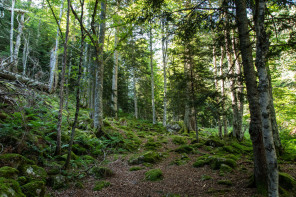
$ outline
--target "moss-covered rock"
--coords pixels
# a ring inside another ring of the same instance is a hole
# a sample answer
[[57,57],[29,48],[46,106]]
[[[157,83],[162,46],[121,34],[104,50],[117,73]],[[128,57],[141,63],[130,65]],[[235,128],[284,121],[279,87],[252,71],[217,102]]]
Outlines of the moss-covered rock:
[[79,182],[76,182],[74,186],[76,187],[74,188],[83,189],[84,188],[84,184],[82,182],[78,181]]
[[179,166],[182,165],[186,164],[190,159],[187,154],[182,154],[182,156],[181,157],[176,159],[177,160],[172,161],[171,164],[174,164]]
[[26,177],[25,176],[21,176],[17,178],[17,181],[21,186],[27,183],[28,181]]
[[216,183],[223,185],[232,186],[232,182],[229,180],[220,180]]
[[229,173],[233,171],[233,169],[229,166],[226,164],[221,164],[220,169],[220,173],[224,173],[222,174],[226,173]]
[[154,140],[150,140],[144,145],[145,149],[150,150],[155,150],[161,147],[161,143],[159,142],[155,142]]
[[231,146],[223,146],[223,150],[229,153],[233,153],[237,154],[240,153],[240,150],[237,149]]
[[58,175],[53,175],[49,177],[47,181],[47,185],[53,188],[54,189],[59,189],[66,188],[68,186],[66,177],[60,174],[56,174]]
[[0,178],[0,196],[3,197],[25,197],[25,196],[21,190],[21,188],[18,182],[12,179],[8,179],[1,177]]
[[35,164],[34,161],[30,160],[27,158],[21,155],[17,154],[4,154],[0,155],[0,167],[7,166],[9,166],[17,169],[23,165],[27,164],[31,164],[31,165]]
[[[75,160],[79,158],[74,152],[71,152],[71,160]],[[66,161],[68,154],[65,154],[61,156],[61,159],[64,161]]]
[[173,136],[172,141],[173,143],[179,145],[186,144],[187,142],[186,138],[181,136]]
[[207,175],[202,175],[201,179],[202,181],[209,180],[213,179],[211,176]]
[[295,189],[296,185],[296,182],[294,178],[290,175],[286,173],[280,172],[279,175],[279,185],[283,188],[287,190],[291,190]]
[[234,160],[227,158],[225,158],[217,156],[209,156],[207,159],[207,161],[210,165],[211,168],[215,170],[221,169],[220,168],[222,164],[225,164],[231,167],[231,168],[235,168],[236,166],[236,162]]
[[147,171],[145,174],[145,180],[154,181],[158,181],[163,179],[163,174],[161,170],[159,169],[154,169]]
[[43,197],[45,193],[45,183],[42,181],[33,181],[31,182],[30,182],[26,184],[21,187],[23,192],[26,196],[35,197]]
[[132,167],[128,170],[131,171],[138,171],[143,169],[144,168],[139,166],[136,166]]
[[197,161],[193,163],[193,167],[200,168],[198,167],[202,167],[208,164],[206,160],[199,159],[201,160],[197,160]]
[[109,187],[111,185],[110,182],[104,181],[99,181],[95,183],[95,187],[92,189],[95,191],[99,191],[106,187]]
[[194,151],[194,149],[189,145],[182,145],[175,149],[175,152],[182,153],[187,153],[187,154],[195,152]]
[[213,139],[208,139],[205,143],[206,146],[219,147],[223,147],[224,145],[224,144],[221,140],[212,138]]
[[36,180],[45,181],[47,177],[47,173],[43,168],[36,165],[26,165],[22,166],[20,170],[22,175],[25,176],[31,180]]
[[83,155],[88,153],[87,149],[83,147],[78,144],[73,144],[72,148],[73,152],[77,155]]
[[54,175],[56,175],[60,173],[61,169],[59,168],[52,168],[48,170],[47,173],[49,176]]
[[3,177],[9,179],[16,179],[18,176],[19,171],[17,169],[7,166],[3,166],[5,167],[0,168],[0,177]]
[[104,167],[94,167],[90,170],[90,174],[92,174],[95,178],[99,179],[109,177],[114,175],[114,173],[111,169]]
[[151,151],[148,151],[141,155],[135,155],[130,158],[128,162],[130,166],[131,165],[135,165],[145,163],[145,162],[150,163],[155,163],[161,160],[162,155],[160,153]]

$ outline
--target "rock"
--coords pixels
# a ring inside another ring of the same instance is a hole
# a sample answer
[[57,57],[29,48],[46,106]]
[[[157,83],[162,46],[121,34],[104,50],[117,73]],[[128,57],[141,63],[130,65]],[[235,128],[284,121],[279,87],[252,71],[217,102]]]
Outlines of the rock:
[[23,156],[18,154],[14,154],[10,153],[12,154],[4,154],[0,155],[0,167],[7,166],[9,166],[17,169],[23,165],[28,164],[34,165],[35,164],[34,161],[30,160]]
[[21,187],[23,192],[26,196],[35,197],[43,197],[45,194],[45,183],[42,181],[33,181],[31,182],[30,182],[26,184]]
[[279,185],[283,188],[287,190],[291,190],[295,188],[296,186],[296,182],[294,178],[290,175],[289,174],[280,172],[279,175]]
[[26,177],[25,176],[22,176],[18,177],[17,181],[21,186],[27,183],[28,181]]
[[197,161],[193,163],[193,167],[200,168],[198,167],[202,167],[208,164],[207,163],[205,160],[197,160]]
[[221,164],[220,169],[220,173],[229,173],[233,171],[233,169],[229,166],[226,164]]
[[191,147],[192,146],[187,145],[183,145],[179,146],[176,150],[175,148],[175,152],[182,153],[188,153],[186,154],[191,153],[195,150]]
[[47,173],[43,168],[36,165],[24,165],[21,169],[21,174],[25,176],[31,180],[34,180],[45,181],[47,177]]
[[110,186],[110,182],[104,181],[99,181],[95,183],[95,186],[93,190],[95,191],[99,191],[106,187],[109,187]]
[[3,177],[9,179],[16,179],[18,176],[19,171],[17,169],[7,166],[3,166],[5,167],[0,168],[0,177]]
[[18,182],[12,179],[8,179],[1,177],[0,178],[0,196],[3,197],[25,197],[25,196],[21,190],[21,188]]
[[111,169],[104,167],[94,167],[90,170],[90,174],[94,175],[95,177],[95,178],[99,179],[113,176],[114,174],[114,173]]
[[146,152],[142,155],[138,156],[134,156],[130,158],[129,162],[128,160],[129,165],[136,165],[141,164],[145,162],[151,163],[155,163],[159,161],[160,159],[161,161],[161,154],[156,152],[151,151],[147,151],[149,152]]
[[147,171],[145,174],[145,180],[154,181],[158,181],[163,179],[163,174],[161,170],[159,169],[154,169]]
[[175,123],[173,124],[168,124],[166,127],[167,131],[171,133],[180,131],[181,130],[181,126],[179,124]]
[[53,188],[53,189],[57,189],[66,188],[68,186],[67,182],[66,177],[60,174],[56,175],[50,176],[47,182],[47,184]]
[[215,139],[210,139],[206,141],[205,144],[205,145],[215,147],[223,147],[224,145],[224,144],[221,140]]
[[207,160],[208,163],[210,164],[211,168],[215,170],[220,169],[221,165],[224,164],[225,164],[231,167],[231,168],[235,168],[236,166],[236,162],[234,160],[227,158],[220,157],[216,156],[209,156]]

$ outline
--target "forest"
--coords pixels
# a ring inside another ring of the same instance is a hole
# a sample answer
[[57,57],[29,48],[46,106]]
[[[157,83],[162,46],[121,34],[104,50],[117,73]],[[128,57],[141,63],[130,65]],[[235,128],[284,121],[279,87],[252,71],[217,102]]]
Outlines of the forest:
[[296,197],[296,2],[291,0],[69,0],[0,0],[0,197],[17,197],[116,196],[186,197],[192,196],[287,197]]

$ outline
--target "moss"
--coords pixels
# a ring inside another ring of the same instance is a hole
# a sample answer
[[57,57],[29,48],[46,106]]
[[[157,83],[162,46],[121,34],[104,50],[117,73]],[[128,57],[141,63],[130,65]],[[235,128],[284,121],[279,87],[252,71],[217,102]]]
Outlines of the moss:
[[12,179],[8,179],[1,177],[0,178],[0,196],[6,197],[25,197],[25,196],[21,190],[21,188],[18,182]]
[[66,188],[68,186],[67,182],[66,177],[60,174],[56,175],[50,176],[47,182],[48,186],[51,186],[53,189],[58,190],[56,189]]
[[104,167],[93,167],[90,171],[90,173],[98,179],[109,177],[114,175],[114,173],[111,169]]
[[131,171],[135,171],[142,170],[144,168],[139,166],[135,166],[133,167],[132,167],[128,170]]
[[88,153],[87,149],[83,147],[78,144],[73,144],[72,149],[75,154],[79,155],[83,155]]
[[19,171],[17,169],[7,166],[3,166],[5,167],[0,168],[0,177],[2,177],[10,179],[16,179],[18,175]]
[[21,187],[23,192],[26,196],[35,197],[43,197],[45,193],[45,183],[42,181],[33,181],[31,182],[26,184]]
[[47,173],[43,168],[36,165],[24,165],[21,169],[21,174],[25,176],[31,180],[36,180],[45,181],[47,177]]
[[193,163],[193,167],[196,167],[197,168],[205,166],[207,163],[205,160],[200,159],[198,160],[197,161]]
[[220,173],[229,173],[233,171],[233,169],[229,166],[225,164],[221,164],[220,169]]
[[190,153],[193,153],[194,150],[191,146],[187,145],[182,145],[176,149],[175,148],[175,152],[182,153],[188,153],[186,154]]
[[224,144],[221,140],[212,138],[213,139],[208,139],[205,143],[206,146],[219,147],[223,147],[224,145]]
[[189,158],[187,154],[182,154],[182,156],[181,157],[177,159],[170,163],[173,164],[178,165],[178,166],[186,164],[190,158]]
[[99,191],[106,187],[109,187],[111,185],[110,182],[104,181],[99,181],[95,183],[95,187],[92,189],[95,191]]
[[60,168],[51,168],[53,169],[49,169],[47,172],[48,175],[56,175],[60,173]]
[[151,151],[148,151],[141,155],[135,155],[130,158],[128,162],[131,165],[135,165],[145,163],[145,162],[150,163],[155,163],[161,160],[162,155],[159,153]]
[[280,172],[279,175],[279,185],[283,188],[287,190],[291,190],[295,188],[296,184],[296,182],[294,178],[290,175],[289,174]]
[[230,145],[238,150],[240,151],[238,152],[245,153],[251,153],[253,150],[252,146],[241,144],[235,141],[230,144]]
[[223,149],[224,150],[229,153],[237,153],[235,154],[240,153],[240,150],[238,150],[231,146],[224,146]]
[[144,145],[145,149],[150,150],[155,150],[161,147],[161,143],[160,142],[156,142],[152,140],[150,140]]
[[186,144],[187,141],[184,137],[180,136],[173,136],[172,141],[173,143],[179,145]]
[[211,168],[215,170],[220,169],[221,165],[221,164],[225,164],[231,167],[231,168],[235,168],[236,166],[236,162],[234,160],[226,158],[214,156],[209,156],[207,160],[208,163],[210,164]]
[[84,184],[83,183],[79,181],[80,182],[76,182],[74,186],[75,186],[75,188],[79,189],[83,189],[84,188]]
[[145,174],[145,180],[152,181],[158,181],[163,179],[163,174],[161,170],[159,169],[154,169],[147,171]]
[[232,186],[232,182],[229,180],[220,180],[216,183],[223,185]]
[[[79,157],[73,152],[71,152],[71,160],[77,160]],[[65,154],[61,156],[62,160],[65,161],[66,161],[68,154]]]
[[26,177],[24,176],[20,176],[22,177],[18,177],[17,182],[21,185],[23,185],[27,183],[28,181]]
[[202,181],[209,180],[213,179],[211,176],[207,175],[202,175],[201,179]]
[[16,168],[16,169],[25,164],[31,164],[31,165],[35,164],[34,161],[30,160],[23,156],[18,154],[4,154],[0,155],[0,167],[6,166],[10,166],[11,167]]

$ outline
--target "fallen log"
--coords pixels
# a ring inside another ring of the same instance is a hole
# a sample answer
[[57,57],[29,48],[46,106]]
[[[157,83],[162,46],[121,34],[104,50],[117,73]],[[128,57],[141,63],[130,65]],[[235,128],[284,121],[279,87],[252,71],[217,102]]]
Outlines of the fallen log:
[[0,70],[0,78],[2,78],[8,80],[12,80],[17,81],[24,84],[29,87],[38,89],[39,90],[44,91],[49,93],[49,89],[47,84],[40,82],[24,76],[11,72],[10,72],[6,70]]

